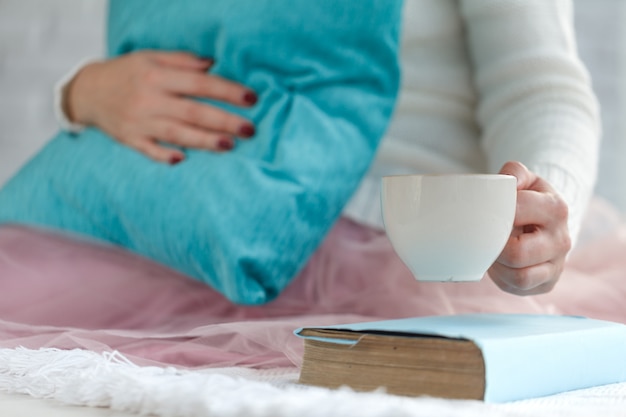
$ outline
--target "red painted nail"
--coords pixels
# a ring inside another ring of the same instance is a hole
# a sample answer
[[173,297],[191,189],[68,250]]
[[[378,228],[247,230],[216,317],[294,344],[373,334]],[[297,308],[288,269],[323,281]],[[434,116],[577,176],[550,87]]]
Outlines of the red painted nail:
[[184,159],[182,156],[178,155],[174,155],[170,157],[169,161],[170,165],[175,165],[179,163]]
[[239,130],[239,134],[243,137],[248,138],[254,136],[255,132],[255,128],[253,125],[249,124],[245,124],[241,126]]
[[233,141],[229,138],[223,138],[218,141],[218,148],[222,150],[229,150],[233,149],[234,145]]
[[248,91],[244,94],[243,98],[244,102],[250,105],[254,105],[258,101],[258,97],[257,96],[254,92],[250,91]]

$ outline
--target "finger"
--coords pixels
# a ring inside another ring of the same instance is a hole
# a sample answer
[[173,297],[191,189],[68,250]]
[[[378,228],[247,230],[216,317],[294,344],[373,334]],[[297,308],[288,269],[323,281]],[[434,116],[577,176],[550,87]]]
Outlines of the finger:
[[185,52],[171,52],[151,51],[146,53],[146,56],[154,62],[169,67],[179,69],[183,69],[205,71],[213,65],[213,60],[209,58],[204,58]]
[[499,172],[499,174],[506,175],[511,175],[517,178],[517,189],[520,190],[525,189],[529,189],[538,177],[525,166],[521,163],[516,161],[510,161],[505,163]]
[[179,71],[166,69],[167,73],[163,75],[163,87],[168,91],[178,94],[195,97],[201,97],[224,102],[239,106],[247,107],[255,104],[258,99],[255,93],[246,87],[218,76],[192,72],[182,73]]
[[127,142],[127,144],[136,150],[154,160],[160,162],[175,165],[183,161],[185,157],[181,151],[158,145],[154,140],[143,137]]
[[539,264],[523,268],[510,268],[502,264],[496,263],[491,267],[488,273],[490,277],[498,287],[507,292],[518,295],[534,295],[548,292],[553,289],[558,279],[560,272],[559,267],[550,261]]
[[499,173],[503,175],[511,175],[517,177],[517,190],[532,190],[540,192],[544,192],[555,193],[555,191],[549,183],[528,169],[525,165],[520,162],[514,161],[509,161],[503,165]]
[[517,205],[516,214],[514,222],[514,226],[533,225],[537,225],[545,227],[555,224],[566,223],[568,216],[568,207],[564,200],[560,198],[557,194],[550,192],[543,192],[527,190],[520,190],[517,194]]
[[255,133],[254,125],[247,120],[219,108],[192,100],[183,98],[168,98],[162,107],[163,111],[162,116],[178,119],[183,122],[200,128],[207,131],[218,133],[224,133],[244,138],[251,138]]
[[549,261],[559,255],[561,248],[557,247],[554,241],[550,235],[541,229],[536,229],[531,233],[513,233],[509,239],[505,247],[498,257],[496,262],[511,268],[522,268]]
[[169,119],[160,119],[150,124],[151,128],[151,135],[160,141],[186,148],[190,148],[203,149],[215,151],[227,151],[233,149],[235,145],[234,139],[229,135],[221,133],[209,132],[190,125],[186,125],[175,120]]

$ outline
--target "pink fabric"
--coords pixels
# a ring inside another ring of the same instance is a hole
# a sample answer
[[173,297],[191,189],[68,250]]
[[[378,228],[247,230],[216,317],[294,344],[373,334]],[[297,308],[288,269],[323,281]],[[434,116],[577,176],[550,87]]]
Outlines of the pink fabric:
[[277,367],[299,365],[303,342],[292,334],[296,327],[408,316],[473,312],[517,312],[574,314],[626,322],[626,225],[620,223],[599,237],[592,237],[572,254],[560,283],[546,296],[520,297],[504,293],[487,279],[477,283],[418,283],[396,256],[384,234],[364,228],[342,218],[309,264],[280,297],[270,304],[260,307],[234,306],[213,290],[167,268],[119,249],[44,231],[13,226],[0,227],[0,347],[38,347],[84,348],[96,351],[118,350],[139,364],[171,364],[188,367],[225,366]]

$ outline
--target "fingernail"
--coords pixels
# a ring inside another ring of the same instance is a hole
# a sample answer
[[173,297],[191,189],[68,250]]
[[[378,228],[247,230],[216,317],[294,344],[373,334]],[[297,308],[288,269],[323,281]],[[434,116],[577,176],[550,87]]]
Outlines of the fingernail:
[[254,136],[255,132],[255,129],[253,125],[249,124],[245,124],[240,127],[239,132],[240,136],[247,138]]
[[250,105],[254,105],[258,100],[258,99],[257,95],[253,92],[252,91],[248,91],[244,94],[243,98],[244,102]]
[[218,141],[218,148],[222,150],[229,150],[233,149],[234,145],[232,139],[228,138],[223,138]]
[[182,156],[178,155],[172,155],[169,160],[170,165],[175,165],[179,163],[184,159]]
[[209,66],[214,64],[214,60],[210,58],[202,58],[201,61],[203,63],[206,65],[210,65]]

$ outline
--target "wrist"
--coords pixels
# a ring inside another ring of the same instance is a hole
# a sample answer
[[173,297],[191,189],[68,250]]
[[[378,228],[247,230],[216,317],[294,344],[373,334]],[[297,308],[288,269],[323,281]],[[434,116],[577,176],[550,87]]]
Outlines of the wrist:
[[66,106],[66,98],[67,88],[70,82],[75,78],[76,74],[88,64],[96,61],[96,58],[86,58],[73,67],[71,70],[55,83],[53,91],[53,111],[60,128],[68,132],[77,133],[84,129],[85,126],[81,124],[72,122],[67,115]]
[[89,125],[93,124],[94,120],[90,107],[90,99],[94,97],[90,92],[93,83],[96,82],[96,76],[98,68],[101,64],[100,62],[92,62],[82,67],[66,85],[62,93],[62,100],[61,104],[63,111],[71,123],[83,125]]

